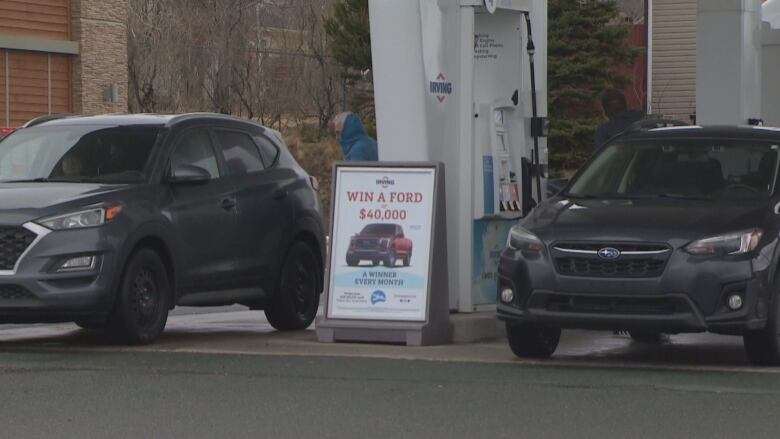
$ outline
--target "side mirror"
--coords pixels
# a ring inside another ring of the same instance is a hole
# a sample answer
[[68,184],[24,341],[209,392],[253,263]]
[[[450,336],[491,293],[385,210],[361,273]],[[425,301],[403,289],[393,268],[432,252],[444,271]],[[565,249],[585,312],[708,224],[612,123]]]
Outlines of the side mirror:
[[168,179],[168,182],[172,184],[202,184],[211,180],[211,174],[205,169],[198,166],[190,165],[178,165],[173,169],[171,174]]

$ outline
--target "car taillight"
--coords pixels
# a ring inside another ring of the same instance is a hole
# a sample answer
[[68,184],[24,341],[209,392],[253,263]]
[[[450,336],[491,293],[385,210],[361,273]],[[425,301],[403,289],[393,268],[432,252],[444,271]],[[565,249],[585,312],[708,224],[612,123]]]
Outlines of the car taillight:
[[319,192],[320,188],[319,182],[317,178],[313,176],[309,176],[311,187],[317,192]]
[[17,129],[13,128],[0,128],[0,139],[1,139],[12,133]]

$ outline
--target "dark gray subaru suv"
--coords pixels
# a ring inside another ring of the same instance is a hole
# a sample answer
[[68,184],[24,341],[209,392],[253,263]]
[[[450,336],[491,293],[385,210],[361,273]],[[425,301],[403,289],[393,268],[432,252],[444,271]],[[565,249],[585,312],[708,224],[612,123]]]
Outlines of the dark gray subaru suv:
[[175,116],[149,115],[51,118],[18,130],[0,142],[0,323],[76,321],[82,327],[101,328],[125,343],[151,343],[163,332],[169,310],[176,305],[209,306],[239,303],[264,311],[271,324],[278,329],[305,329],[315,317],[323,284],[324,230],[316,182],[293,159],[278,133],[254,123],[222,115],[192,114]]
[[544,202],[510,232],[507,250],[502,254],[499,271],[498,314],[506,322],[510,347],[519,356],[548,357],[555,351],[562,328],[576,328],[629,331],[634,338],[644,341],[657,339],[660,333],[710,332],[743,336],[747,355],[755,364],[780,365],[780,189],[779,185],[780,130],[760,127],[678,127],[635,131],[625,135],[599,150],[562,193]]

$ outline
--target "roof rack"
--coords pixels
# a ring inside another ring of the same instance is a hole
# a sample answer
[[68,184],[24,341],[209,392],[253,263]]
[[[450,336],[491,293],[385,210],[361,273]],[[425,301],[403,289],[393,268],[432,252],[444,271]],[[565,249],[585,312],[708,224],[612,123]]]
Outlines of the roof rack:
[[629,134],[644,131],[648,131],[654,129],[687,126],[691,126],[690,124],[679,120],[664,118],[653,118],[651,119],[643,119],[633,123],[627,128],[621,132],[615,135],[599,146],[600,147],[611,143],[617,139]]
[[78,116],[77,114],[65,113],[60,114],[53,114],[41,116],[33,119],[28,122],[21,127],[27,128],[42,124],[46,122]]
[[640,120],[634,123],[621,134],[627,134],[633,132],[662,128],[678,127],[685,126],[690,126],[690,124],[679,120],[662,118],[656,119],[646,119]]

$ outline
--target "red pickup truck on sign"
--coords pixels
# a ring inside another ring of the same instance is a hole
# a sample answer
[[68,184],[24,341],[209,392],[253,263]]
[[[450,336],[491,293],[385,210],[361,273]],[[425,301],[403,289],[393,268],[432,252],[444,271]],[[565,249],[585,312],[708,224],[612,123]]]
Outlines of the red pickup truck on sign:
[[385,267],[395,267],[398,260],[402,261],[403,266],[409,266],[412,254],[413,242],[405,237],[401,226],[396,224],[370,224],[364,227],[362,231],[351,238],[346,257],[347,266],[357,266],[362,261],[369,261],[376,266],[381,262]]

